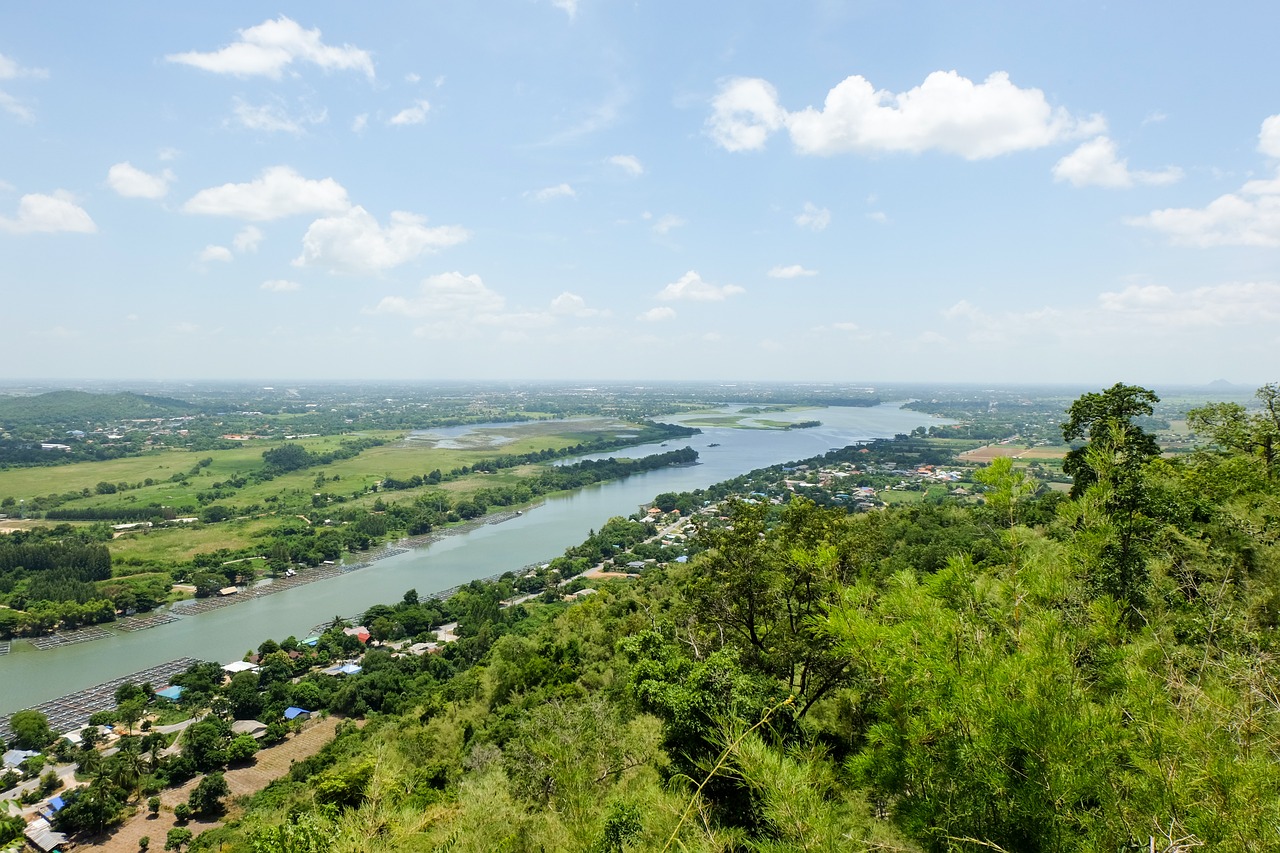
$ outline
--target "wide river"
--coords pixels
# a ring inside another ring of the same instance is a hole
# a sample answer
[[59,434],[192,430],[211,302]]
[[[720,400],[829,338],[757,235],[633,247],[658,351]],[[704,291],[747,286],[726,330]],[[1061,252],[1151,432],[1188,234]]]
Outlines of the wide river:
[[[838,407],[762,415],[770,420],[821,420],[821,427],[791,431],[711,428],[686,440],[669,440],[665,450],[691,446],[700,453],[699,465],[658,470],[548,498],[522,516],[437,541],[424,548],[383,559],[364,569],[132,633],[114,633],[110,638],[41,651],[24,641],[13,641],[11,654],[0,656],[0,714],[13,712],[82,688],[184,656],[223,662],[236,660],[268,638],[302,637],[315,625],[337,615],[351,616],[374,604],[397,602],[410,587],[426,594],[555,557],[579,542],[610,517],[631,514],[658,494],[702,488],[758,468],[811,457],[855,442],[909,432],[917,426],[941,422],[893,403],[870,408]],[[602,455],[637,457],[663,451],[659,445],[650,444]]]

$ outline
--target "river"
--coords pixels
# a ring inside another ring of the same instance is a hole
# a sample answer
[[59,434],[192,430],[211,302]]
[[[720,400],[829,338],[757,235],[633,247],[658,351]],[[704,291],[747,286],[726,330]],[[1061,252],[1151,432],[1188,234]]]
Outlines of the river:
[[[702,435],[667,441],[665,450],[691,446],[701,454],[698,465],[657,470],[551,497],[518,518],[442,539],[426,547],[380,560],[367,568],[132,633],[114,633],[110,638],[40,651],[24,641],[13,641],[11,653],[0,657],[0,714],[9,713],[111,679],[183,656],[225,662],[236,660],[268,638],[303,637],[311,627],[336,615],[353,615],[377,603],[395,603],[410,587],[426,594],[555,557],[613,516],[631,514],[657,494],[702,488],[761,467],[807,458],[863,440],[910,432],[914,427],[942,422],[891,403],[869,408],[843,407],[764,414],[767,419],[785,421],[821,420],[821,427],[795,430],[704,428]],[[637,457],[663,451],[662,445],[648,444],[598,456]],[[695,416],[663,418],[677,423]]]

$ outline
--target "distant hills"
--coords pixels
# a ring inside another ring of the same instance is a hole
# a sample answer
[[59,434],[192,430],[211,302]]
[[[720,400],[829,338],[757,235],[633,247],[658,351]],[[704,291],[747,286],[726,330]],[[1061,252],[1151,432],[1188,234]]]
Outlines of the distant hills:
[[176,399],[143,395],[128,392],[100,394],[71,390],[61,390],[38,395],[0,397],[0,422],[9,426],[44,424],[88,425],[125,420],[189,415],[199,411],[195,405]]

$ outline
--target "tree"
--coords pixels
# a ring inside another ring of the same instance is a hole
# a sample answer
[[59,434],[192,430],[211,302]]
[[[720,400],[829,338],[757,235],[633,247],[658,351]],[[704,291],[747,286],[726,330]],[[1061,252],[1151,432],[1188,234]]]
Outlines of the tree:
[[19,749],[38,750],[42,749],[54,739],[54,734],[49,726],[47,717],[41,712],[34,710],[22,710],[13,714],[8,725],[13,733],[13,740]]
[[974,479],[987,487],[985,498],[986,503],[1006,527],[1013,528],[1017,523],[1017,508],[1019,503],[1034,494],[1039,485],[1026,469],[1014,467],[1012,460],[1008,457],[997,457],[987,466],[975,472]]
[[258,718],[262,711],[262,697],[259,691],[259,677],[257,673],[250,671],[236,673],[226,689],[225,695],[231,706],[232,713],[236,719],[245,720]]
[[[831,602],[833,591],[851,569],[837,541],[844,513],[821,508],[806,498],[795,498],[786,505],[778,519],[771,519],[771,505],[734,502],[729,509],[731,525],[699,534],[708,546],[687,571],[689,597],[699,624],[690,628],[689,640],[698,656],[723,644],[741,649],[743,665],[776,678],[797,696],[799,712],[802,716],[814,702],[844,682],[848,663],[816,638],[812,622]],[[765,534],[776,523],[776,535]]]
[[188,803],[192,811],[196,816],[205,817],[213,817],[221,814],[226,810],[223,800],[231,791],[222,773],[215,772],[209,774],[202,779],[192,791],[188,799]]
[[263,452],[262,456],[268,468],[281,473],[297,470],[308,467],[316,462],[315,457],[299,444],[286,443],[277,448],[271,449]]
[[1132,419],[1151,414],[1158,397],[1148,389],[1118,384],[1103,392],[1081,395],[1069,409],[1070,420],[1062,426],[1064,439],[1071,441],[1086,437],[1089,443],[1070,452],[1063,464],[1063,470],[1073,476],[1072,497],[1079,499],[1072,511],[1076,533],[1073,542],[1094,588],[1124,602],[1131,623],[1137,621],[1148,583],[1147,552],[1157,525],[1152,517],[1146,471],[1161,451],[1153,436],[1134,423]]
[[[1133,422],[1135,418],[1152,415],[1159,396],[1145,388],[1118,383],[1110,388],[1098,393],[1086,393],[1073,402],[1068,411],[1069,420],[1061,425],[1064,441],[1071,442],[1085,438],[1091,445],[1104,438],[1114,453],[1122,453],[1125,461],[1145,462],[1158,456],[1160,449],[1154,437]],[[1088,461],[1088,445],[1069,451],[1063,463],[1063,471],[1073,477],[1072,497],[1079,497],[1088,486],[1097,481],[1098,472]]]
[[232,739],[226,750],[227,761],[233,765],[250,761],[258,750],[258,744],[250,734],[241,734]]
[[193,837],[193,833],[189,828],[183,827],[176,827],[168,830],[164,849],[167,851],[180,851],[186,845],[190,843]]
[[251,831],[250,840],[254,853],[326,853],[333,845],[333,836],[331,831],[314,817],[292,815],[289,821],[280,825],[264,827]]
[[149,849],[150,841],[150,837],[146,835],[139,837],[138,844],[139,850],[144,852]]
[[132,734],[132,728],[144,714],[146,701],[144,697],[135,697],[120,703],[117,709],[117,715],[120,721],[126,724],[128,732]]
[[1259,388],[1255,395],[1261,404],[1261,412],[1252,415],[1242,405],[1235,403],[1217,403],[1194,409],[1188,413],[1188,425],[1193,431],[1206,435],[1217,447],[1242,455],[1259,457],[1263,464],[1263,471],[1267,480],[1275,480],[1280,472],[1280,384],[1269,383]]
[[148,811],[151,816],[157,816],[161,807],[161,799],[157,796],[153,796],[148,799],[147,803]]
[[183,754],[191,759],[198,769],[208,771],[226,764],[225,744],[230,733],[229,727],[224,721],[214,718],[208,718],[187,728],[183,736]]
[[65,806],[55,815],[54,826],[59,832],[97,834],[120,820],[124,804],[111,783],[104,778],[96,778],[92,783],[85,787],[70,791],[64,798]]

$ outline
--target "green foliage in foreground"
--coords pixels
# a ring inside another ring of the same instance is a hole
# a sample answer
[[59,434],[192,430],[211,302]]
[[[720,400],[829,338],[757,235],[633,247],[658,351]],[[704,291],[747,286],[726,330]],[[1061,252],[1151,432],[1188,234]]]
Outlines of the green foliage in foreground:
[[197,841],[195,848],[235,851],[790,851],[794,850],[1051,851],[1189,850],[1262,851],[1280,847],[1280,685],[1276,631],[1280,623],[1280,492],[1255,446],[1196,452],[1175,463],[1127,451],[1133,439],[1122,412],[1089,436],[1078,498],[1041,503],[1025,473],[1000,464],[981,477],[989,492],[986,506],[914,506],[850,516],[796,498],[782,505],[731,503],[706,519],[690,563],[649,568],[638,582],[611,582],[583,601],[496,612],[441,657],[379,659],[343,689],[375,697],[393,680],[400,693],[362,728],[344,723],[332,745],[256,796],[243,817]]

